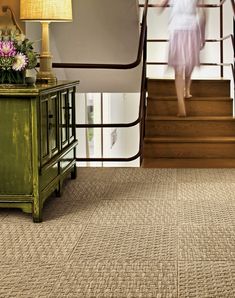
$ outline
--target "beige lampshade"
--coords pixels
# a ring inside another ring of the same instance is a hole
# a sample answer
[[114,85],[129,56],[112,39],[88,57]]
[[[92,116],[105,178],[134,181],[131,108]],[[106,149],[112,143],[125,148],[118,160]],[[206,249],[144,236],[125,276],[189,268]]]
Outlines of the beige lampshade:
[[33,21],[72,21],[72,0],[21,0],[20,3],[20,19],[22,20]]

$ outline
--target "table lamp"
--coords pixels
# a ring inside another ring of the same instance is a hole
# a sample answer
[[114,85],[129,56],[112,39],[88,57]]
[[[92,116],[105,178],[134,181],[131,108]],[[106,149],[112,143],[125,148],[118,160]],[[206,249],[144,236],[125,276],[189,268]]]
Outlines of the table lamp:
[[20,0],[20,19],[26,21],[36,21],[41,22],[42,32],[42,37],[40,57],[40,69],[37,75],[37,81],[49,84],[54,84],[57,80],[55,75],[52,70],[52,57],[50,52],[49,31],[49,26],[50,22],[63,22],[72,21],[72,0]]

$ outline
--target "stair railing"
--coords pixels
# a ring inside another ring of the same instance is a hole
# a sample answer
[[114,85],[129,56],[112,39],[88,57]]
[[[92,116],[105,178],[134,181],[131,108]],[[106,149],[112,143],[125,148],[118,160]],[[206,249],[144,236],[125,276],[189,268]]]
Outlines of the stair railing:
[[[233,14],[233,20],[234,24],[233,29],[233,34],[231,34],[227,36],[223,36],[224,31],[223,29],[224,11],[223,6],[226,1],[227,0],[223,0],[218,4],[209,4],[201,5],[202,7],[209,8],[220,8],[220,38],[216,39],[206,39],[206,42],[220,42],[220,63],[201,63],[201,65],[206,66],[219,66],[220,68],[220,74],[223,79],[224,75],[224,67],[231,67],[234,84],[235,86],[235,44],[234,40],[235,32],[235,0],[230,0],[232,8]],[[234,59],[233,63],[224,63],[224,41],[230,39],[233,49],[233,53]],[[148,39],[147,42],[167,42],[170,40],[166,39]],[[147,65],[167,65],[167,63],[165,62],[147,62]],[[152,8],[161,7],[161,4],[149,4],[149,8]],[[141,3],[140,7],[144,7]],[[170,7],[170,5],[167,6]]]
[[138,66],[142,61],[142,74],[141,83],[140,98],[138,118],[134,121],[129,123],[113,123],[105,124],[101,123],[97,124],[75,124],[75,128],[124,128],[133,127],[139,124],[140,135],[140,139],[138,152],[134,155],[130,157],[110,158],[103,158],[105,157],[97,158],[90,157],[88,158],[81,158],[77,157],[75,161],[82,162],[127,162],[132,161],[140,157],[140,161],[142,161],[143,151],[144,130],[145,125],[146,107],[147,78],[146,77],[147,67],[147,63],[146,59],[147,55],[147,16],[149,4],[149,0],[145,0],[143,16],[142,15],[141,28],[137,57],[135,61],[131,63],[127,64],[110,64],[78,63],[52,63],[53,68],[65,68],[88,69],[132,69]]

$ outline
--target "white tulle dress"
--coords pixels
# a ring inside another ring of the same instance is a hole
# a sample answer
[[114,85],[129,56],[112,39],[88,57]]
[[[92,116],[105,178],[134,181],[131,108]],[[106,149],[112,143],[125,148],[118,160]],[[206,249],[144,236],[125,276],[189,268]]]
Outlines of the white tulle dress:
[[169,24],[169,34],[170,32],[169,48],[168,65],[174,67],[185,67],[191,70],[197,65],[201,64],[200,63],[199,55],[202,41],[201,38],[201,31],[198,18],[197,11],[198,0],[171,0],[170,4],[172,8]]

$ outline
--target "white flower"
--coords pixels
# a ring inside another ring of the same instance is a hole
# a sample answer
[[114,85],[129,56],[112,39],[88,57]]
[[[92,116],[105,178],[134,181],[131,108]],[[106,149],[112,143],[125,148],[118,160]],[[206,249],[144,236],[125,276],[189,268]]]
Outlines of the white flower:
[[25,39],[25,35],[21,33],[22,34],[19,34],[15,35],[15,39],[18,43],[22,43]]
[[21,70],[25,69],[26,66],[28,61],[27,57],[23,54],[18,52],[15,57],[15,61],[13,65],[12,64],[12,69],[17,71],[21,71]]

